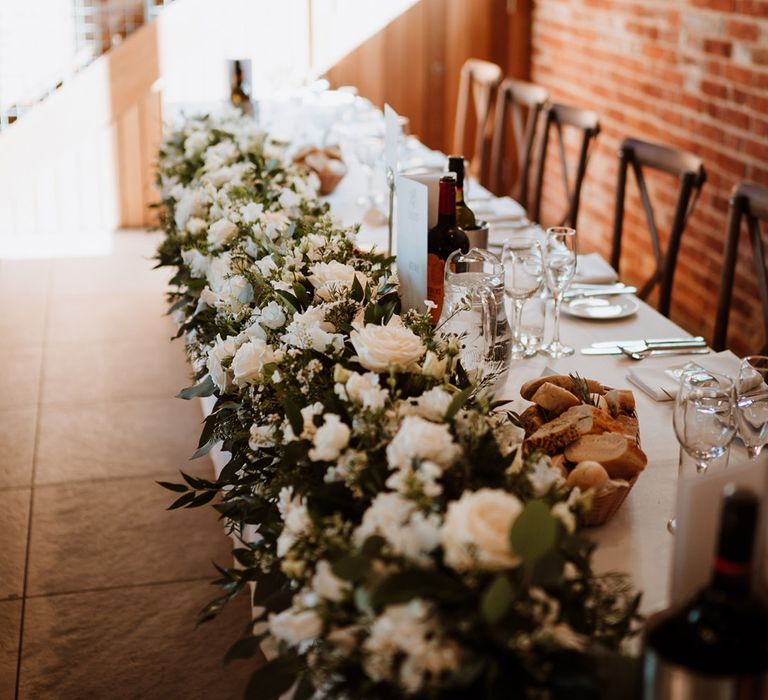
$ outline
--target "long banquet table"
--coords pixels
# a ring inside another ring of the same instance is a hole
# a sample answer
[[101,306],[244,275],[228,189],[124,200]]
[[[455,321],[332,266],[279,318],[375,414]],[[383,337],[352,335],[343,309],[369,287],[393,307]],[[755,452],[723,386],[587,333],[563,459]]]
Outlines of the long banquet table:
[[[644,593],[641,608],[645,614],[668,605],[674,537],[667,532],[667,521],[673,515],[678,477],[678,445],[673,431],[671,402],[656,402],[635,388],[642,446],[648,457],[648,465],[613,519],[605,525],[591,529],[590,535],[598,545],[594,560],[596,571],[618,571],[630,574],[635,588]],[[562,316],[561,335],[563,340],[577,348],[576,355],[555,361],[541,356],[513,363],[501,398],[519,399],[518,389],[523,382],[551,370],[561,374],[577,371],[582,376],[597,379],[606,385],[618,388],[633,388],[626,378],[627,371],[634,361],[620,356],[583,356],[577,350],[596,341],[657,337],[687,337],[688,333],[641,301],[636,315],[619,320],[591,321]],[[333,214],[345,224],[350,225],[361,221],[365,208],[356,202],[366,191],[368,180],[360,163],[345,153],[349,171],[328,200]],[[360,243],[386,250],[387,227],[361,224]],[[411,139],[409,157],[429,163],[444,162],[444,155],[429,150]],[[681,356],[642,360],[643,366],[674,366],[683,364],[687,358]],[[488,197],[492,195],[476,183],[471,183],[471,197]],[[214,450],[213,457],[218,471],[225,463],[225,456]],[[548,314],[545,338],[551,335],[551,314]],[[211,401],[204,401],[203,412],[210,411]],[[378,174],[379,187],[383,184],[383,171]]]

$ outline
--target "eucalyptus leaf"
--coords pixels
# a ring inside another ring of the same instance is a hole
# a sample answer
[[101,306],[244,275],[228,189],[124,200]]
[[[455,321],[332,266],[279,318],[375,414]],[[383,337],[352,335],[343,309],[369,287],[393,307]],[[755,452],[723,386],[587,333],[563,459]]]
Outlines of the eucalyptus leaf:
[[252,658],[258,654],[260,650],[260,643],[264,639],[260,636],[241,638],[235,642],[226,653],[223,660],[225,665],[235,660]]
[[175,492],[183,493],[189,491],[188,487],[183,484],[178,484],[169,482],[159,481],[155,482],[162,487]]
[[506,615],[511,606],[514,595],[512,586],[507,576],[502,574],[496,577],[485,591],[481,599],[481,612],[486,621],[491,624],[496,624]]
[[287,692],[296,681],[303,664],[301,659],[294,655],[277,657],[258,668],[252,675],[246,688],[245,695],[246,700],[277,700],[283,693]]
[[464,406],[474,390],[474,386],[470,386],[454,396],[446,412],[446,419],[452,419],[460,409]]
[[184,389],[177,394],[177,397],[187,400],[194,398],[212,396],[215,390],[215,386],[210,375],[207,375],[202,381],[195,385]]
[[510,538],[513,551],[522,558],[524,562],[531,565],[552,550],[557,542],[558,522],[551,514],[549,507],[544,501],[537,499],[529,502],[515,521],[511,529]]

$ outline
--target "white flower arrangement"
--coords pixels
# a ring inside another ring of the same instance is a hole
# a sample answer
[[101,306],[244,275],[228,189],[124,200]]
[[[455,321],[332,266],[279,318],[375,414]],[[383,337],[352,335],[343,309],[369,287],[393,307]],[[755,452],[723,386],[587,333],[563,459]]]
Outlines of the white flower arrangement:
[[390,260],[355,250],[355,230],[338,227],[317,197],[318,178],[284,160],[282,149],[244,117],[228,114],[190,119],[161,145],[159,177],[166,237],[158,252],[158,263],[175,269],[171,299],[198,383],[180,393],[185,398],[214,395],[217,403],[206,421],[197,456],[219,441],[233,457],[216,482],[185,476],[186,484],[163,484],[180,493],[174,507],[203,505],[218,497],[216,508],[241,535],[258,522],[258,534],[236,550],[238,566],[220,569],[224,593],[201,614],[207,620],[250,582],[256,583],[253,601],[264,629],[237,647],[237,656],[269,637],[275,643],[276,657],[256,671],[251,682],[265,700],[277,697],[294,685],[299,698],[496,697],[573,682],[600,684],[594,663],[618,652],[632,628],[639,599],[621,577],[595,576],[590,567],[591,544],[579,534],[579,521],[590,495],[568,490],[547,458],[523,454],[521,431],[504,412],[494,412],[488,393],[472,383],[457,361],[459,342],[431,328],[428,314],[401,313],[396,274]]

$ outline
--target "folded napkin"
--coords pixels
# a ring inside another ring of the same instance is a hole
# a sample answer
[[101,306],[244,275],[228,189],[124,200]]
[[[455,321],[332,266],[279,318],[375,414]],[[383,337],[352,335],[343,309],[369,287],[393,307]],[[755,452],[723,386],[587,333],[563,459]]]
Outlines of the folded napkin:
[[695,360],[687,361],[677,359],[677,364],[671,367],[668,363],[652,366],[644,364],[640,367],[633,367],[628,371],[627,379],[656,401],[671,401],[675,399],[678,391],[681,376],[684,370],[697,368],[734,378],[738,377],[741,360],[729,350],[718,353],[702,356],[696,356]]
[[578,256],[576,273],[573,282],[585,284],[612,284],[618,281],[618,274],[597,252]]
[[491,223],[503,221],[509,221],[523,219],[526,215],[525,209],[519,203],[507,196],[503,197],[495,198],[473,202],[470,200],[469,204],[477,218]]

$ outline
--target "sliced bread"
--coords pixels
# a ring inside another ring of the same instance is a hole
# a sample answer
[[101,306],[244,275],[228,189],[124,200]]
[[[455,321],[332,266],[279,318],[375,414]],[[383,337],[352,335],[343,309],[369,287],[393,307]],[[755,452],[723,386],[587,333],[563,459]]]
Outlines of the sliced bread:
[[564,452],[566,459],[571,462],[596,461],[601,463],[612,479],[631,479],[644,468],[647,462],[647,457],[639,448],[629,442],[622,434],[612,433],[604,433],[599,435],[585,435],[568,446]]
[[593,416],[593,423],[590,434],[600,434],[610,432],[624,434],[624,428],[621,422],[614,418],[604,410],[590,405]]
[[[565,389],[571,391],[575,388],[573,379],[567,375],[549,375],[531,380],[522,385],[520,391],[521,397],[527,400],[531,400],[534,395],[543,384],[550,383]],[[605,389],[601,383],[595,380],[585,379],[590,393],[604,394]]]
[[632,414],[635,410],[635,398],[632,390],[625,390],[613,389],[605,393],[604,397],[608,406],[610,413],[615,417],[621,414]]
[[568,409],[555,419],[543,425],[525,441],[528,451],[541,450],[550,455],[554,455],[568,445],[587,433],[591,430],[593,421],[591,407],[586,405],[579,405]]
[[537,390],[532,397],[532,401],[543,408],[554,416],[559,415],[571,407],[579,405],[582,402],[570,391],[550,382],[544,382]]
[[526,437],[534,433],[547,422],[547,416],[545,412],[540,406],[533,404],[519,415],[520,426],[525,430]]

